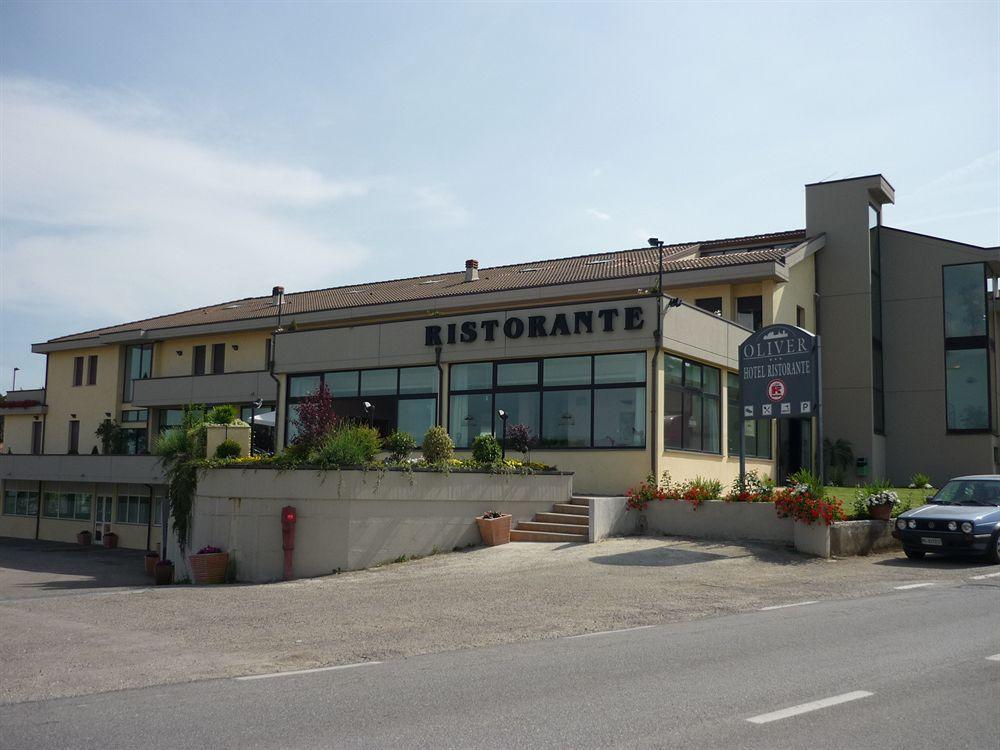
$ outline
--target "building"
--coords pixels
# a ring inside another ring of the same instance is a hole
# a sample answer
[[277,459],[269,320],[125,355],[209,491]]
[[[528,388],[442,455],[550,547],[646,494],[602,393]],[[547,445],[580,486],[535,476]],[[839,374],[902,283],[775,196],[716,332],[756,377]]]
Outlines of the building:
[[[145,454],[155,434],[177,423],[184,404],[236,403],[248,420],[255,411],[277,411],[274,439],[280,447],[294,438],[297,403],[323,383],[332,393],[340,413],[420,436],[431,424],[446,424],[459,448],[466,450],[477,433],[502,431],[498,409],[539,437],[532,457],[574,472],[577,491],[618,494],[648,474],[669,470],[675,479],[707,476],[729,483],[737,474],[740,436],[738,346],[753,330],[772,323],[794,324],[822,336],[825,437],[850,441],[858,461],[844,481],[884,477],[903,484],[918,470],[939,481],[955,474],[997,472],[999,459],[996,336],[1000,248],[977,247],[882,226],[882,208],[895,200],[893,187],[880,175],[806,185],[805,229],[664,246],[661,285],[660,247],[649,247],[482,268],[473,260],[453,273],[238,300],[54,339],[32,347],[47,358],[45,389],[8,394],[0,472],[4,496],[0,535],[69,540],[84,526],[115,529],[126,546],[145,547],[153,538],[164,487],[157,460]],[[750,467],[782,479],[815,458],[817,435],[810,420],[756,421],[742,427]],[[103,455],[96,429],[110,418],[123,427],[122,455]]]

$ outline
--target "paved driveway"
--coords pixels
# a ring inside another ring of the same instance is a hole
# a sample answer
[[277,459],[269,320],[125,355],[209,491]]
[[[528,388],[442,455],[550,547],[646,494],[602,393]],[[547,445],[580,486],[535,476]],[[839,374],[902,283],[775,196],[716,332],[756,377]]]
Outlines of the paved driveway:
[[4,601],[57,595],[88,590],[112,589],[148,585],[152,582],[144,573],[142,551],[120,549],[108,550],[96,545],[89,547],[60,543],[0,537],[0,601]]

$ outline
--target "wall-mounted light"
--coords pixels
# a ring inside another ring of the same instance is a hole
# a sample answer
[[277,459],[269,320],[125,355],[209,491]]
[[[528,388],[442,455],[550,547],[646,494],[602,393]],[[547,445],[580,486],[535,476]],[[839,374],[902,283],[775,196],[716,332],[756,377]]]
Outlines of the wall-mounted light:
[[237,344],[232,344],[232,348],[234,351],[238,351],[239,349],[239,345]]
[[374,404],[368,401],[364,401],[363,406],[368,416],[369,422],[369,426],[372,427],[373,426],[374,412],[375,409]]
[[105,417],[109,419],[110,419],[112,415],[111,414],[110,412],[105,412]]
[[73,413],[70,415],[72,419],[76,419],[77,417],[78,416],[74,413]]
[[176,355],[178,356],[182,356],[183,354],[183,350],[176,350]]

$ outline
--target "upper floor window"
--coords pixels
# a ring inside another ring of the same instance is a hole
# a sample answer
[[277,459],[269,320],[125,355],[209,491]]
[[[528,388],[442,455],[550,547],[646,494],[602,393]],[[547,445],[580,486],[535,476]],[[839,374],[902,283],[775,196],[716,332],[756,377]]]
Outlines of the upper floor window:
[[763,324],[763,311],[762,296],[737,297],[737,323],[754,331],[759,330]]
[[194,347],[193,348],[193,356],[192,375],[204,375],[206,372],[206,345],[199,345]]
[[133,382],[138,379],[145,379],[151,377],[153,344],[142,344],[140,345],[130,345],[126,347],[125,356],[125,373],[123,389],[123,402],[130,403],[133,396]]
[[84,356],[78,356],[74,358],[73,378],[72,382],[73,386],[80,386],[83,384],[84,370]]
[[225,361],[226,347],[225,343],[219,343],[212,346],[212,374],[223,374],[225,371]]
[[98,355],[89,355],[87,365],[87,385],[96,385],[97,381]]
[[992,428],[991,411],[991,382],[995,376],[991,366],[992,339],[989,324],[987,297],[987,267],[985,263],[971,263],[942,267],[943,291],[946,394],[946,425],[949,432],[988,431]]
[[699,298],[695,300],[695,306],[701,309],[722,317],[723,311],[722,296],[719,297]]

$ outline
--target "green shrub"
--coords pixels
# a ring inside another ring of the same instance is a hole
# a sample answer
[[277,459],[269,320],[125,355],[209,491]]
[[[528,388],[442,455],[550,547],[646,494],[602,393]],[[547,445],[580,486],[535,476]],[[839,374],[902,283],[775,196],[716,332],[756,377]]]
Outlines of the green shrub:
[[309,461],[323,465],[346,466],[361,466],[371,463],[380,450],[381,440],[377,430],[365,425],[348,424],[337,429],[326,437],[309,457]]
[[821,478],[811,472],[808,469],[802,468],[789,477],[789,481],[792,486],[801,485],[805,485],[813,496],[817,498],[823,498],[825,489]]
[[472,457],[477,463],[490,465],[499,462],[502,457],[502,449],[500,444],[494,436],[490,434],[481,434],[474,439],[472,446]]
[[428,463],[435,464],[443,463],[451,459],[454,451],[454,444],[445,428],[441,426],[432,426],[426,433],[423,440],[422,447],[424,458]]
[[215,457],[221,459],[236,458],[241,455],[242,449],[240,445],[237,441],[230,439],[225,439],[217,447],[215,451]]
[[153,449],[154,454],[163,457],[170,457],[190,453],[191,445],[188,430],[181,427],[177,427],[166,430],[156,439]]
[[928,489],[932,488],[931,479],[929,475],[919,472],[914,474],[911,478],[909,487],[914,488],[924,488]]
[[715,479],[709,479],[701,476],[697,476],[686,484],[685,489],[695,489],[705,494],[712,499],[719,499],[722,495],[722,485],[720,481]]
[[416,446],[416,442],[412,436],[406,432],[394,431],[384,440],[384,447],[390,454],[391,460],[398,463],[407,460]]
[[239,409],[234,405],[219,405],[211,408],[205,416],[205,422],[212,424],[217,424],[228,425],[236,421],[239,416]]

